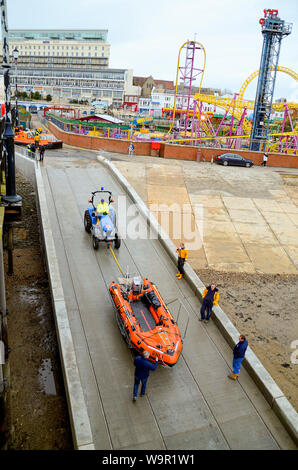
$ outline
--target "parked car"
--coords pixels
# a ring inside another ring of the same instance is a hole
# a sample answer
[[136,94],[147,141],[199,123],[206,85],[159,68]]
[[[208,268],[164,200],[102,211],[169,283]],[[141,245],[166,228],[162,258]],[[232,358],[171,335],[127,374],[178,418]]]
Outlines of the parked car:
[[217,164],[221,164],[225,166],[230,165],[239,166],[252,167],[254,163],[250,160],[243,157],[239,155],[231,153],[225,153],[215,157],[215,161]]
[[31,106],[29,106],[29,112],[32,114],[37,114],[37,106],[33,105]]

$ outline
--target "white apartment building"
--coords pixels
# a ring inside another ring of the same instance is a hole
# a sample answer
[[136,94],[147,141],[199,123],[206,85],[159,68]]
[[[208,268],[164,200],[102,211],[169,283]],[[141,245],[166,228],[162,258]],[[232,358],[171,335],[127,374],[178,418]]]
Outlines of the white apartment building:
[[54,68],[63,66],[67,68],[102,67],[108,67],[110,54],[110,45],[107,41],[108,30],[9,30],[9,44],[11,60],[12,60],[12,52],[15,47],[19,50],[18,66],[22,66],[43,67]]
[[107,30],[10,30],[9,34],[9,45],[11,70],[10,74],[12,88],[15,84],[15,67],[13,66],[12,51],[16,47],[19,52],[17,71],[18,90],[29,93],[38,91],[44,97],[49,94],[53,97],[54,102],[67,102],[73,99],[93,101],[102,99],[117,107],[121,106],[124,94],[131,92],[133,76],[132,70],[122,69],[109,69],[110,46],[107,40]]

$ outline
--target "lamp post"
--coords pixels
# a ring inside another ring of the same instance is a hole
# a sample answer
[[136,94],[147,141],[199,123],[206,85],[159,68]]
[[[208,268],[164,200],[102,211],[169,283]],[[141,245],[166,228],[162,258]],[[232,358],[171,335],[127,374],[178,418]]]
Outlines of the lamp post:
[[21,205],[22,197],[16,194],[15,183],[15,161],[14,138],[14,133],[12,128],[11,107],[10,79],[9,74],[10,69],[9,60],[8,29],[7,15],[6,0],[0,0],[1,16],[2,39],[3,45],[3,64],[2,64],[4,75],[5,106],[5,128],[2,137],[7,161],[6,190],[6,195],[2,197],[2,201],[10,205]]
[[16,126],[19,127],[19,121],[18,104],[18,97],[17,78],[17,69],[19,52],[16,46],[13,51],[13,56],[15,68],[15,98],[16,116]]

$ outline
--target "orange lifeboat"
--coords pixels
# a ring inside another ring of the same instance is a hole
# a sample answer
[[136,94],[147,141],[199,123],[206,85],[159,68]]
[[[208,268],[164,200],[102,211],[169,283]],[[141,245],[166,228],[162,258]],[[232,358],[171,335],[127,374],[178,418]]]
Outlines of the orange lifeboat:
[[109,289],[115,306],[117,310],[117,322],[121,332],[130,346],[141,353],[145,350],[150,354],[149,360],[155,362],[157,355],[159,363],[170,367],[176,364],[182,351],[182,338],[177,324],[170,313],[154,283],[147,279],[133,278],[129,284],[126,279],[119,283],[112,281]]
[[[15,134],[14,141],[16,145],[22,145],[26,146],[26,145],[35,143],[34,139],[35,133],[34,131],[27,131],[20,129],[15,132]],[[62,141],[55,138],[53,135],[44,133],[40,133],[39,136],[40,138],[39,145],[46,147],[48,149],[62,148]]]

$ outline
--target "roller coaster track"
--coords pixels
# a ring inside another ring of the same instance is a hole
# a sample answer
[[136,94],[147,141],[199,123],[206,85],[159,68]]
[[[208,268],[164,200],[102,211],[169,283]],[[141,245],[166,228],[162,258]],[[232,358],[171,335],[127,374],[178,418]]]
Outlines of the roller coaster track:
[[[259,70],[256,70],[245,80],[240,89],[238,99],[242,100],[245,92],[247,88],[251,81],[259,75]],[[276,70],[285,73],[291,77],[298,81],[298,74],[294,71],[286,67],[278,66]]]
[[[247,135],[251,135],[251,122],[245,118],[243,120],[243,114],[244,110],[254,110],[254,101],[244,99],[244,94],[251,81],[259,75],[259,70],[254,71],[244,82],[241,87],[237,98],[225,98],[212,95],[201,94],[201,87],[206,65],[206,54],[204,46],[201,43],[194,41],[202,49],[204,56],[204,61],[198,93],[193,96],[193,100],[209,104],[212,104],[221,108],[233,115],[238,121],[242,120],[242,126],[243,134]],[[174,101],[172,121],[170,127],[169,134],[172,130],[175,122],[176,106],[180,65],[180,58],[183,48],[187,45],[188,41],[179,48],[177,69]],[[298,74],[294,71],[286,67],[278,66],[277,71],[285,73],[298,82]],[[271,108],[276,111],[283,111],[284,109],[285,103],[274,103]],[[204,121],[202,121],[201,125],[204,131],[208,135],[212,135],[212,132]],[[288,109],[298,109],[298,103],[287,103]]]
[[[234,100],[230,98],[217,97],[212,95],[197,94],[193,96],[195,99],[208,104],[212,104],[232,113],[240,121],[244,107],[247,107],[247,109],[254,109],[254,103],[248,100]],[[244,119],[243,124],[243,130],[245,134],[250,134],[251,126],[250,122],[246,119]]]
[[[170,127],[169,132],[171,132],[173,128],[175,120],[176,108],[176,104],[178,87],[179,79],[180,61],[181,53],[183,49],[190,41],[185,41],[187,42],[183,43],[179,50],[178,56],[178,60],[176,76],[176,81],[175,90],[174,101],[173,114],[172,121]],[[204,47],[200,42],[194,41],[192,42],[196,44],[202,49],[204,57],[204,61],[203,66],[200,82],[199,89],[199,94],[200,92],[202,83],[206,65],[206,52]]]
[[[254,110],[254,102],[250,100],[245,100],[243,96],[249,83],[259,74],[259,69],[250,75],[241,86],[240,91],[238,96],[235,100],[230,98],[217,97],[213,95],[208,95],[197,93],[193,98],[200,101],[208,104],[212,104],[221,108],[228,111],[236,117],[240,121],[244,108]],[[298,74],[292,70],[288,68],[284,67],[278,67],[277,70],[287,74],[293,78],[298,82]],[[251,124],[248,119],[245,118],[243,122],[243,133],[249,135],[251,131]],[[285,103],[274,103],[271,107],[276,111],[283,111]],[[298,103],[292,102],[287,103],[289,109],[298,109]]]
[[[228,111],[232,114],[240,121],[244,107],[251,110],[254,110],[254,102],[247,100],[243,100],[228,98],[218,97],[211,95],[198,94],[194,96],[194,99],[198,99],[198,100],[208,104],[213,104],[219,107]],[[243,124],[243,130],[245,134],[250,134],[251,128],[251,124],[248,119],[245,118]],[[272,107],[275,111],[283,111],[285,103],[274,103]],[[289,102],[285,104],[287,104],[289,109],[298,109],[298,104],[294,102]]]

